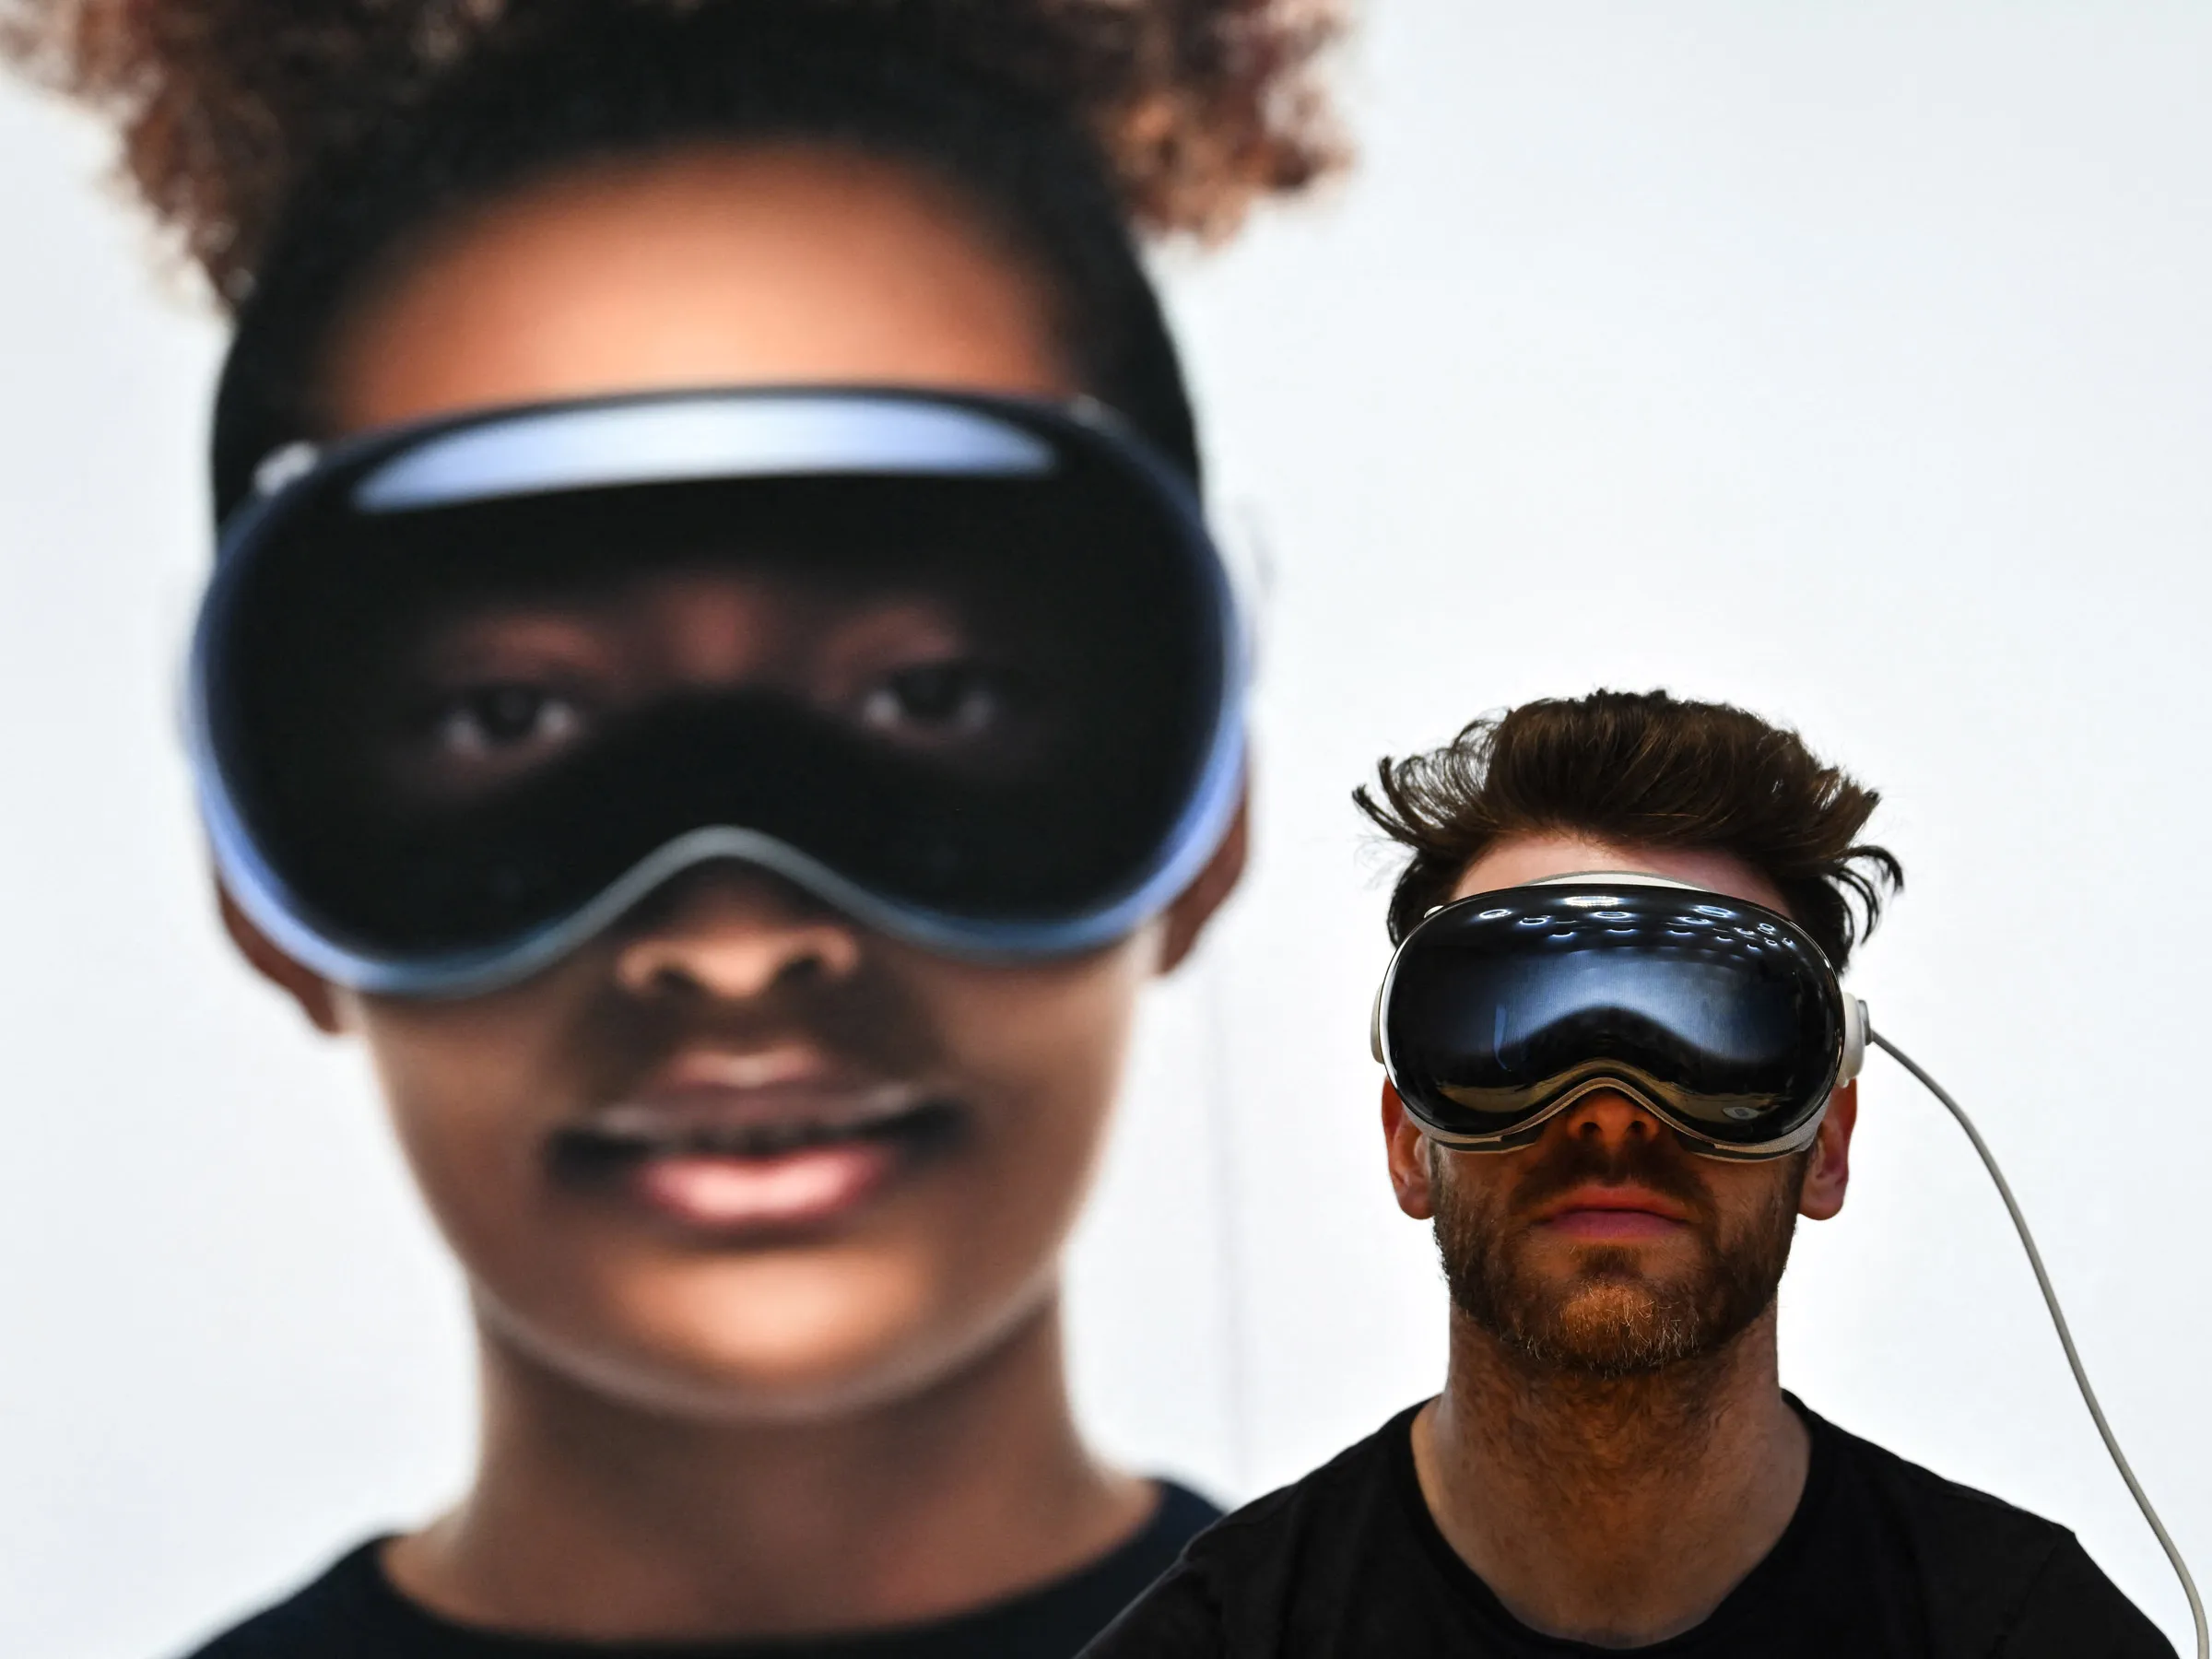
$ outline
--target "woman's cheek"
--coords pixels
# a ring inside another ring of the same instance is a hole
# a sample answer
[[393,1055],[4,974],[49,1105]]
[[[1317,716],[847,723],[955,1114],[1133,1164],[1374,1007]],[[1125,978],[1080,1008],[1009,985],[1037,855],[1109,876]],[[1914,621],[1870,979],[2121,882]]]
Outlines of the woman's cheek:
[[976,1197],[1012,1222],[1029,1250],[1049,1253],[1073,1224],[1104,1142],[1120,1083],[1143,973],[1134,947],[1125,946],[1073,963],[1026,971],[1026,982],[962,987],[974,993],[947,1021],[966,1040],[959,1058],[970,1074],[982,1080],[994,1108],[986,1117],[976,1177],[996,1190]]
[[557,1062],[562,998],[543,994],[534,997],[509,993],[464,1005],[377,1000],[365,1004],[361,1025],[401,1147],[441,1230],[473,1273],[529,1253],[528,1234],[547,1177],[545,1142],[577,1081]]

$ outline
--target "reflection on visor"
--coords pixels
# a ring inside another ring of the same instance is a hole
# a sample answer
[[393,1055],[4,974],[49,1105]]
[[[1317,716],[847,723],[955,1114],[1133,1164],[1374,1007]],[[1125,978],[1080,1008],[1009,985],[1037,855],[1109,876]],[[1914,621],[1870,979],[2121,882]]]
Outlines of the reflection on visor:
[[1507,1065],[1556,1043],[1565,1030],[1634,1030],[1673,1041],[1722,1065],[1756,1065],[1770,1057],[1777,1023],[1790,1036],[1795,1024],[1789,1008],[1773,1006],[1773,984],[1758,986],[1759,1006],[1747,1011],[1744,1005],[1745,980],[1738,964],[1700,959],[1672,941],[1655,940],[1641,950],[1587,948],[1567,951],[1541,976],[1517,975],[1511,1000],[1495,990],[1492,1051]]
[[1406,1106],[1439,1133],[1468,1139],[1514,1135],[1563,1102],[1601,1085],[1616,1085],[1685,1130],[1729,1146],[1767,1144],[1802,1128],[1817,1114],[1834,1082],[1841,1052],[1841,994],[1818,948],[1796,927],[1760,907],[1675,888],[1606,889],[1601,910],[1552,885],[1482,895],[1433,914],[1404,943],[1394,964],[1381,1019],[1388,1066]]
[[[205,744],[227,807],[292,919],[355,955],[406,962],[482,955],[558,927],[662,850],[709,827],[737,830],[887,912],[977,931],[1057,928],[1125,905],[1222,825],[1224,752],[1234,764],[1234,635],[1219,570],[1186,509],[1094,435],[1083,445],[1020,429],[1023,465],[863,475],[811,467],[701,479],[698,453],[676,454],[677,480],[514,493],[512,443],[490,498],[447,501],[403,460],[380,466],[439,504],[363,512],[340,477],[232,556],[204,619],[198,664]],[[583,477],[604,478],[613,460],[585,458]]]
[[826,475],[945,477],[1045,476],[1055,470],[1053,448],[1041,438],[961,405],[912,399],[690,398],[606,402],[535,411],[494,426],[468,428],[416,447],[368,474],[356,488],[355,503],[366,512],[390,512],[583,488],[752,477]]

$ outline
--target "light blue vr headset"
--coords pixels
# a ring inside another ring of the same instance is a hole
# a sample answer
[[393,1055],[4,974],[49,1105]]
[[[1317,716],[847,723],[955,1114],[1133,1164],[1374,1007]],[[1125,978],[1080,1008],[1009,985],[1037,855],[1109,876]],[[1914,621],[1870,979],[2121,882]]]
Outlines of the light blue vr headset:
[[228,527],[198,619],[187,696],[192,761],[222,882],[249,917],[289,954],[338,982],[387,994],[459,994],[517,980],[561,957],[680,874],[713,859],[759,865],[875,929],[961,958],[1020,959],[1077,952],[1121,937],[1172,900],[1216,851],[1241,794],[1244,641],[1227,573],[1187,483],[1096,406],[886,390],[782,389],[675,393],[507,409],[278,453]]

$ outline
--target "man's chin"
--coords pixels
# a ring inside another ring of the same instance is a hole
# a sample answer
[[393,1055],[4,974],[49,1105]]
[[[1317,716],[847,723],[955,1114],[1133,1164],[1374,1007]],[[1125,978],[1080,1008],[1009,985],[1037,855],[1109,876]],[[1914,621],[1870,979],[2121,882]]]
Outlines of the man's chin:
[[1572,1241],[1539,1227],[1490,1230],[1479,1213],[1456,1214],[1441,1205],[1436,1233],[1453,1301],[1466,1319],[1535,1370],[1599,1379],[1643,1376],[1725,1350],[1770,1308],[1787,1256],[1794,1209],[1778,1211],[1767,1226],[1731,1241],[1700,1228],[1638,1243]]
[[1652,1373],[1697,1356],[1700,1335],[1688,1295],[1641,1279],[1613,1277],[1584,1283],[1565,1298],[1534,1335],[1535,1348],[1550,1350],[1557,1367],[1600,1378],[1623,1378]]
[[1645,1375],[1697,1356],[1702,1347],[1695,1285],[1678,1284],[1641,1272],[1631,1260],[1581,1263],[1581,1270],[1561,1277],[1523,1273],[1494,1294],[1455,1299],[1475,1322],[1537,1368],[1601,1380]]

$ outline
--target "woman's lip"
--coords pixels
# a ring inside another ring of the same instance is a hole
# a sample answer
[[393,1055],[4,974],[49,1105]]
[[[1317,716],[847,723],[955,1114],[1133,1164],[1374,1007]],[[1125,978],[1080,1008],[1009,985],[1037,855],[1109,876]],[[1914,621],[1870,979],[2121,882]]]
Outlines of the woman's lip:
[[883,1082],[846,1088],[795,1084],[747,1089],[695,1088],[612,1104],[556,1133],[547,1143],[547,1171],[561,1189],[641,1215],[703,1241],[771,1241],[830,1227],[875,1201],[884,1190],[958,1148],[966,1133],[966,1114],[957,1103],[917,1084]]
[[888,1182],[904,1157],[900,1148],[881,1140],[859,1139],[820,1145],[767,1157],[691,1154],[650,1158],[629,1171],[623,1183],[628,1192],[661,1217],[689,1230],[724,1235],[784,1231],[821,1227],[862,1207]]

